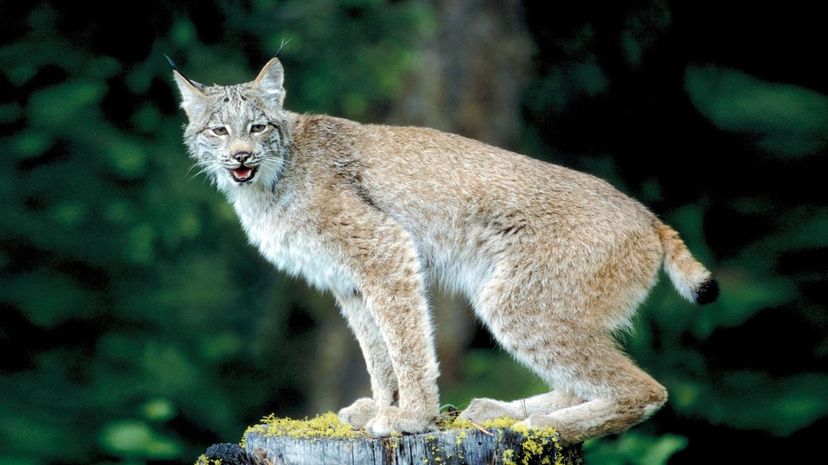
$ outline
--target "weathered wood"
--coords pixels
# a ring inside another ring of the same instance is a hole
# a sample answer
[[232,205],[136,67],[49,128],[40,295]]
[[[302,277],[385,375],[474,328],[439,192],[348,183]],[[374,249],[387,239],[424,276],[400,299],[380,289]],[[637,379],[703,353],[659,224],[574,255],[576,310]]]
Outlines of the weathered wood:
[[475,429],[442,431],[430,433],[382,438],[360,438],[348,439],[326,438],[298,438],[283,436],[273,436],[249,431],[244,438],[245,449],[232,445],[213,445],[205,455],[205,459],[220,459],[222,465],[466,465],[532,465],[581,464],[580,446],[560,447],[555,437],[528,436],[509,429],[495,429],[485,433]]
[[555,429],[528,429],[515,424],[517,420],[506,418],[488,421],[481,426],[456,417],[456,412],[447,412],[438,423],[439,430],[422,434],[377,438],[362,429],[355,429],[339,421],[336,414],[330,412],[311,418],[301,419],[279,418],[269,414],[260,424],[249,427],[244,434],[241,446],[233,444],[219,444],[211,446],[195,465],[572,465],[581,463],[580,446],[562,447]]

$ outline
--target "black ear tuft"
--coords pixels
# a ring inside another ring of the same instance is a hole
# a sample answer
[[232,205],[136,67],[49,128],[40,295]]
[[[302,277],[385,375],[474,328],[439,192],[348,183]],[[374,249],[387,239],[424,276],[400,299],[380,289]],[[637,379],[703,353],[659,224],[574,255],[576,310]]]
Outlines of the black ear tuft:
[[714,302],[719,295],[720,290],[717,281],[711,277],[700,285],[694,292],[694,299],[697,304],[703,305]]
[[175,62],[167,55],[163,53],[163,55],[175,73],[176,73],[194,87],[199,90],[203,90],[203,85],[192,80],[183,74],[180,70]]
[[274,57],[279,58],[281,53],[283,49],[291,40],[292,39],[282,39],[279,49],[275,52]]
[[172,69],[178,71],[178,68],[174,61],[168,56],[168,55],[164,54],[163,55],[168,62]]

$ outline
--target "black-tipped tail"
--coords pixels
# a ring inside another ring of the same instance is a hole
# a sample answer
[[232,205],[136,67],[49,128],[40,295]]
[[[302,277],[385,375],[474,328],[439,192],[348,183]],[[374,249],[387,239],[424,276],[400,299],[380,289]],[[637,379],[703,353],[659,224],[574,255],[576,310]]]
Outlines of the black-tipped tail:
[[693,293],[694,300],[697,304],[704,305],[714,302],[719,297],[719,286],[717,282],[714,278],[711,277],[703,282]]

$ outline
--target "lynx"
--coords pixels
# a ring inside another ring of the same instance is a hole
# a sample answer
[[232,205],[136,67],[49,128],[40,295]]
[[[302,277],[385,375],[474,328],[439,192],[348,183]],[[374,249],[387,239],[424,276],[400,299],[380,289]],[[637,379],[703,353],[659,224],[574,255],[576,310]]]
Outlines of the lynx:
[[624,430],[648,418],[666,402],[668,392],[620,350],[613,333],[630,325],[632,315],[654,284],[662,264],[680,295],[701,304],[715,300],[719,289],[710,272],[691,256],[678,234],[639,203],[596,177],[433,129],[362,124],[331,116],[298,114],[284,109],[283,65],[273,57],[251,83],[204,86],[173,70],[188,120],[183,136],[189,152],[234,208],[250,243],[277,267],[333,294],[361,349],[370,375],[372,397],[360,399],[339,411],[340,420],[380,436],[396,432],[417,433],[432,429],[438,416],[438,367],[426,289],[436,283],[466,297],[479,318],[505,350],[543,379],[552,389],[549,393],[509,402],[483,398],[472,400],[461,416],[475,422],[510,415],[528,427],[555,427],[567,444]]

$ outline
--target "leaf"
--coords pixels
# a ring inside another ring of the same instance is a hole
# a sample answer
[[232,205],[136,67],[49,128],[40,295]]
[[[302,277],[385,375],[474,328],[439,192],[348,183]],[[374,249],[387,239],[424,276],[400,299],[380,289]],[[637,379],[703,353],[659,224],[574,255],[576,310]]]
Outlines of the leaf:
[[182,451],[182,447],[179,441],[165,436],[155,431],[145,421],[125,419],[110,422],[99,432],[99,441],[104,449],[117,456],[132,458],[141,457],[154,460],[168,460],[180,458]]
[[[716,413],[707,417],[715,423],[723,423],[734,427],[769,431],[778,436],[786,436],[812,423],[828,414],[828,375],[821,373],[803,373],[780,379],[763,373],[743,371],[723,374],[721,386],[715,391],[711,392],[700,407],[711,406]],[[768,343],[785,343],[781,340]]]
[[11,138],[9,147],[14,155],[18,158],[23,159],[36,157],[42,154],[51,148],[54,143],[54,139],[52,135],[43,131],[31,130],[26,130],[20,132]]
[[141,146],[133,141],[126,138],[110,139],[108,146],[108,151],[110,164],[116,174],[122,177],[130,179],[137,178],[143,175],[146,171],[148,163],[148,156]]
[[29,118],[35,126],[44,126],[53,127],[63,132],[84,131],[86,128],[80,124],[83,122],[82,115],[86,115],[99,104],[105,90],[104,82],[76,79],[37,91],[32,95],[28,107]]
[[587,441],[584,446],[585,458],[585,463],[599,463],[603,465],[666,465],[667,461],[677,452],[685,449],[689,441],[685,437],[673,434],[667,434],[660,436],[653,436],[637,431],[629,431],[616,439],[600,439]]
[[738,70],[709,66],[688,66],[685,76],[685,88],[694,106],[715,125],[724,130],[737,133],[759,136],[757,145],[764,151],[793,156],[801,156],[813,154],[824,148],[828,139],[828,97],[812,90],[795,85],[765,82]]

